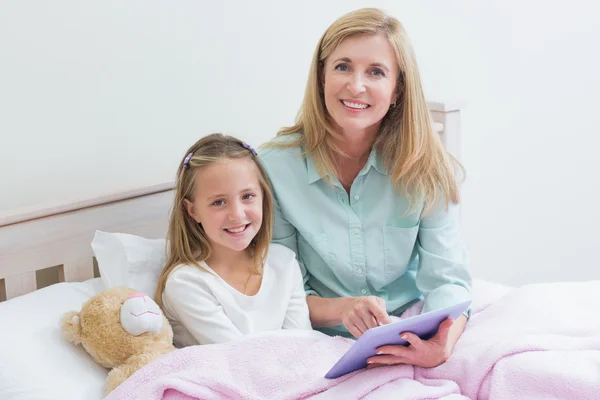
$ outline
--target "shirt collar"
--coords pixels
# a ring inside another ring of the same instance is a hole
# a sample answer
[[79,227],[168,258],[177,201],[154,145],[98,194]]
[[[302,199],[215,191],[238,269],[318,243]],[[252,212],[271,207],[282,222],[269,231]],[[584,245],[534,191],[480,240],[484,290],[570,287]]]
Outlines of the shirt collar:
[[314,164],[311,153],[310,155],[309,153],[306,158],[308,183],[311,184],[321,179],[321,178]]
[[365,167],[363,170],[366,172],[368,171],[368,168],[373,167],[380,173],[387,176],[388,172],[385,168],[383,159],[379,154],[375,148],[373,148],[369,156],[369,158]]

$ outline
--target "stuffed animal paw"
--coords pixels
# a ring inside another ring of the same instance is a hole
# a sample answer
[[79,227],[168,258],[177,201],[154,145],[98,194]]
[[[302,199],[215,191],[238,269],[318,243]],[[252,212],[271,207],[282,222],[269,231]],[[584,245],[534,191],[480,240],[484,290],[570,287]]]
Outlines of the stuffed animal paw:
[[61,330],[65,338],[76,345],[81,344],[100,366],[111,369],[108,375],[105,394],[109,393],[139,369],[165,354],[174,350],[172,328],[158,306],[149,296],[128,288],[110,288],[98,294],[87,301],[79,312],[71,311],[62,315],[60,322]]

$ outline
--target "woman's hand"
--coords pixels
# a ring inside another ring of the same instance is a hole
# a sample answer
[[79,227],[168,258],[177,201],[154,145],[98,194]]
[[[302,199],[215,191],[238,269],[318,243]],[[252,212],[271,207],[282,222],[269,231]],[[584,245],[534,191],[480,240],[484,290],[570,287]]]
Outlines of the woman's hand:
[[410,344],[408,347],[399,345],[391,345],[378,348],[378,355],[366,359],[368,364],[367,369],[385,365],[404,364],[412,365],[425,368],[432,368],[443,364],[451,355],[455,344],[463,330],[466,323],[466,317],[461,316],[455,322],[449,318],[443,321],[440,325],[437,333],[430,340],[422,340],[418,336],[408,332],[400,334],[400,337],[405,340]]
[[342,314],[342,323],[352,335],[358,338],[368,329],[392,322],[387,312],[384,300],[376,296],[367,296],[363,297],[349,298],[349,301]]

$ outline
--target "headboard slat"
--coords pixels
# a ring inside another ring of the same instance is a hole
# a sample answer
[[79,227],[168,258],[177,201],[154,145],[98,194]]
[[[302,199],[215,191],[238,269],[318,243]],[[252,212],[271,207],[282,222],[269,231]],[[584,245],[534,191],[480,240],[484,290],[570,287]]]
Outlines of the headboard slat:
[[434,127],[438,132],[439,134],[445,149],[457,159],[461,160],[461,114],[459,108],[450,108],[446,111],[440,111],[434,108],[430,110],[430,114],[434,122]]
[[36,273],[34,272],[29,272],[23,274],[7,277],[4,280],[5,290],[4,288],[4,293],[6,300],[32,292],[37,290]]
[[60,266],[58,271],[59,275],[59,282],[82,282],[86,280],[94,278],[94,271],[93,258],[83,258],[85,259],[80,259],[67,262]]

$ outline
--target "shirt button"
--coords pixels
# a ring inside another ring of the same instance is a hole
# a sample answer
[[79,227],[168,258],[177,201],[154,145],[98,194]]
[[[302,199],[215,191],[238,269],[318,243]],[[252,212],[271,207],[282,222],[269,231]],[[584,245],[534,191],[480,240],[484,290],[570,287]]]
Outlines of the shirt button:
[[355,195],[354,198],[355,200],[359,200],[360,196],[359,195]]
[[366,289],[362,289],[361,292],[362,294],[366,294],[367,292],[367,290]]
[[358,235],[360,232],[360,230],[356,228],[353,232],[354,232],[354,234]]
[[363,272],[362,269],[359,268],[359,270],[358,268],[356,272],[359,274],[361,274]]

